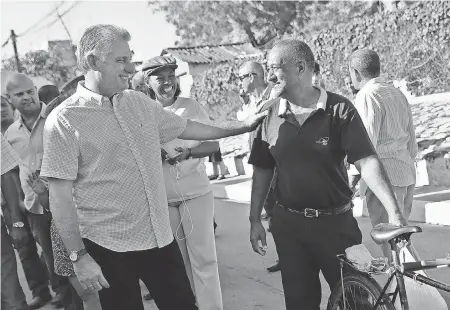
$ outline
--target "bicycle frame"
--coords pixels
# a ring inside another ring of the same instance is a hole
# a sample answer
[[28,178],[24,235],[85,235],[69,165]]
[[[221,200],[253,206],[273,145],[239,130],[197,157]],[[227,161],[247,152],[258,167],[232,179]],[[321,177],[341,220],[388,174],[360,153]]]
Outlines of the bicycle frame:
[[394,304],[397,294],[399,294],[402,310],[409,310],[409,305],[406,293],[406,289],[404,280],[404,276],[413,279],[413,280],[444,291],[450,292],[450,286],[447,284],[413,272],[423,270],[444,267],[450,267],[450,258],[437,259],[433,260],[407,263],[400,263],[398,244],[403,244],[404,246],[409,243],[410,235],[406,236],[400,236],[388,242],[390,243],[393,261],[393,265],[395,268],[394,274],[389,278],[388,282],[383,289],[382,294],[383,295],[387,289],[395,274],[397,285],[392,301]]
[[[382,289],[381,293],[372,309],[372,310],[376,310],[381,304],[385,295],[391,298],[392,303],[394,304],[398,295],[400,298],[400,303],[402,307],[402,310],[409,310],[409,305],[406,292],[404,277],[407,277],[424,284],[450,293],[450,285],[413,272],[416,271],[445,267],[450,267],[450,258],[439,259],[408,263],[400,263],[399,254],[397,243],[402,242],[410,242],[408,237],[406,241],[404,237],[403,238],[390,241],[393,261],[390,265],[392,270],[391,274],[389,276],[388,280]],[[344,263],[345,264],[358,272],[362,272],[355,267],[344,255],[338,255],[338,258],[341,262],[341,272]],[[397,279],[397,287],[393,293],[386,293],[394,277]]]

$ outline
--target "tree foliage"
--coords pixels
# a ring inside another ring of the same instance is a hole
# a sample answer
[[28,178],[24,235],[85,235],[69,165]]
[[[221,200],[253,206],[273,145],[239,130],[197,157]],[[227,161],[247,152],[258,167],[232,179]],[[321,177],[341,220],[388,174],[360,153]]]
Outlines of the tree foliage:
[[370,16],[364,15],[348,22],[337,26],[323,29],[312,36],[303,36],[304,40],[310,44],[323,71],[327,87],[331,90],[344,91],[344,78],[348,75],[347,62],[352,52],[357,49],[367,47],[374,49],[380,54],[382,63],[382,71],[392,80],[406,80],[411,91],[416,95],[420,95],[449,90],[450,74],[450,51],[448,47],[450,43],[450,3],[446,1],[428,1],[415,3],[400,10],[393,11],[380,11]]
[[[327,90],[345,94],[344,78],[348,76],[348,58],[355,49],[369,47],[377,51],[381,57],[383,73],[391,80],[405,80],[410,91],[415,95],[429,94],[439,92],[450,91],[450,25],[450,2],[444,1],[430,1],[411,4],[393,11],[381,10],[370,11],[371,7],[361,7],[351,20],[316,31],[310,28],[307,33],[300,33],[295,37],[304,39],[310,46],[315,54],[316,60],[320,63]],[[204,106],[215,120],[222,117],[235,118],[235,112],[241,107],[238,95],[238,80],[237,75],[238,69],[244,60],[238,59],[232,62],[218,64],[204,72],[201,76],[196,77],[190,94]],[[345,4],[338,4],[337,11],[348,9]]]
[[[61,60],[48,52],[43,50],[36,51],[31,51],[25,54],[25,56],[19,58],[21,67],[23,73],[30,76],[41,76],[54,83],[58,87],[67,82],[70,78],[74,77],[74,70],[69,67],[61,66]],[[15,58],[11,57],[2,61],[2,65],[5,70],[14,71],[18,71]]]
[[168,22],[174,25],[181,40],[178,44],[191,46],[209,44],[232,43],[244,41],[250,42],[255,46],[264,44],[272,38],[286,34],[293,34],[296,29],[301,29],[309,19],[305,14],[307,8],[313,2],[287,1],[152,1],[148,4],[157,12],[163,12]]

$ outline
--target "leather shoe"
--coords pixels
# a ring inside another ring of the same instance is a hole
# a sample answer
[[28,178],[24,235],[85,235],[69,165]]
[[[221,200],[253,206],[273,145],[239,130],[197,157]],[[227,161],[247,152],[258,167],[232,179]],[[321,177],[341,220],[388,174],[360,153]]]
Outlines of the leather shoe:
[[273,272],[277,272],[281,270],[281,269],[278,259],[277,262],[273,265],[267,268],[267,271],[272,273]]
[[38,309],[42,307],[52,300],[52,296],[50,295],[46,295],[42,296],[37,296],[33,297],[31,301],[28,304],[29,308],[32,309]]
[[63,307],[63,303],[64,295],[60,293],[59,293],[55,295],[51,301],[51,305],[55,307],[56,308],[61,308]]

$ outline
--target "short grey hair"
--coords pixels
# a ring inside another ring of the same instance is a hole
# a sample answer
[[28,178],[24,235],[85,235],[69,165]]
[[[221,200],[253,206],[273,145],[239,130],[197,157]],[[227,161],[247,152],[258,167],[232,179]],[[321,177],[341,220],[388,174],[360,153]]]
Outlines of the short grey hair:
[[296,39],[283,39],[276,42],[275,43],[272,49],[280,49],[282,57],[286,61],[291,61],[294,65],[298,65],[302,61],[304,61],[308,70],[312,72],[314,71],[315,64],[315,60],[314,55],[310,47],[304,42],[300,40]]
[[373,50],[366,48],[357,50],[351,55],[350,60],[350,67],[357,70],[365,78],[375,78],[380,76],[381,69],[380,58],[378,54]]
[[104,24],[97,24],[86,29],[79,42],[77,48],[77,57],[78,67],[85,73],[90,70],[87,60],[87,55],[93,54],[101,59],[105,59],[110,50],[111,45],[115,40],[120,39],[127,41],[130,41],[131,37],[130,33],[126,29],[114,25]]

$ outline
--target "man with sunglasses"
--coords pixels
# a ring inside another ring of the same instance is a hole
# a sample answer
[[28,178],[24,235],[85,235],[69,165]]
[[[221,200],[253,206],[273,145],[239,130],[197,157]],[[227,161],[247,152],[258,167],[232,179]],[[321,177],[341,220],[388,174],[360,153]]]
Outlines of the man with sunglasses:
[[[255,113],[261,105],[263,101],[268,99],[273,86],[267,82],[265,78],[265,74],[263,66],[259,63],[254,61],[248,61],[240,67],[238,76],[240,89],[240,95],[243,99],[244,104],[241,113],[238,112],[237,116],[238,120],[243,119],[250,113]],[[278,259],[275,264],[274,264],[266,269],[270,272],[275,272],[280,271],[279,262]],[[256,130],[250,134],[249,141],[249,149],[251,150],[253,141],[258,130]],[[267,212],[262,215],[262,219],[269,220],[270,224],[270,212]],[[270,232],[270,225],[268,230]],[[268,199],[266,200],[270,201],[272,200]]]
[[267,97],[270,92],[271,88],[270,84],[268,84],[264,77],[264,70],[261,64],[257,62],[253,61],[248,61],[240,67],[238,76],[239,80],[240,94],[243,100],[242,112],[237,115],[238,120],[244,119],[251,113],[255,113],[258,109],[259,103],[261,103],[265,96]]

